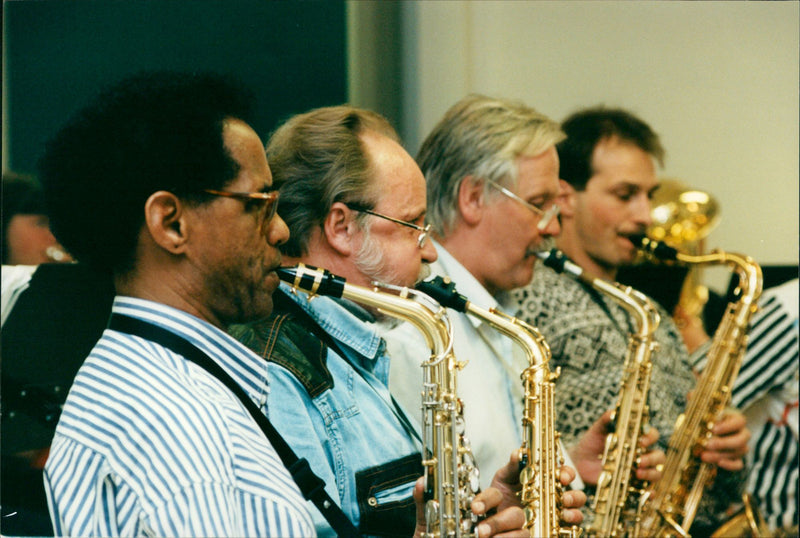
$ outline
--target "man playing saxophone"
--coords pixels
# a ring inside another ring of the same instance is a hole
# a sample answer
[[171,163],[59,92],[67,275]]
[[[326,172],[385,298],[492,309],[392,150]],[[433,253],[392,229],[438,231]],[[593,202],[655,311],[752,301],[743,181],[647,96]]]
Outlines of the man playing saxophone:
[[[562,231],[557,240],[558,247],[591,277],[614,282],[619,267],[634,260],[636,249],[630,237],[644,232],[650,222],[650,196],[657,185],[654,161],[662,161],[663,150],[658,137],[647,124],[625,111],[599,108],[584,110],[573,115],[561,125],[568,137],[558,144],[563,192],[561,218]],[[559,384],[559,416],[566,442],[571,443],[593,427],[593,422],[617,399],[617,387],[630,329],[628,316],[620,307],[584,284],[558,274],[546,267],[537,267],[532,284],[513,293],[521,306],[523,319],[539,327],[551,346],[554,364],[563,368]],[[654,336],[660,347],[653,357],[650,391],[650,421],[661,433],[660,445],[665,449],[679,414],[686,408],[687,396],[696,383],[687,350],[673,321],[662,308],[660,325]],[[705,499],[692,534],[703,535],[705,529],[716,528],[720,514],[732,501],[738,500],[742,485],[743,459],[750,435],[741,412],[727,411],[716,423],[712,436],[700,458],[720,468],[713,492]],[[587,471],[581,466],[585,459],[578,456],[575,461],[580,474]]]
[[[412,498],[412,491],[419,502],[421,488],[421,445],[417,419],[394,401],[388,390],[389,356],[376,328],[381,315],[352,301],[319,296],[310,301],[305,294],[292,294],[285,283],[275,295],[275,315],[261,322],[235,328],[232,332],[269,361],[271,400],[283,403],[270,409],[270,418],[296,452],[308,459],[314,472],[326,481],[328,491],[363,535],[409,536],[424,531],[424,521]],[[414,286],[424,262],[435,261],[437,254],[427,235],[424,178],[411,157],[401,148],[396,134],[385,119],[371,112],[346,106],[321,108],[292,118],[272,135],[267,147],[275,181],[282,191],[279,211],[291,230],[291,239],[283,247],[285,265],[303,263],[327,269],[357,286],[368,287],[374,281],[401,286]],[[495,507],[498,512],[479,522],[476,533],[481,536],[522,528],[523,514],[514,495],[518,485],[518,471],[513,461],[501,465],[490,487],[477,496],[470,507],[475,515],[485,515]],[[318,517],[315,523],[319,536],[331,536],[332,529]],[[580,521],[579,510],[565,510],[565,518]],[[419,410],[421,384],[414,387],[419,397],[408,409]],[[577,497],[567,504],[579,508],[584,499]],[[417,358],[417,369],[428,356],[422,352]]]
[[[554,145],[564,137],[557,123],[522,103],[472,94],[452,106],[424,141],[417,159],[426,178],[428,193],[428,214],[439,258],[431,266],[433,273],[452,279],[461,294],[480,307],[514,315],[517,306],[509,301],[508,291],[530,282],[537,253],[558,231],[559,162]],[[530,365],[521,349],[488,322],[451,311],[455,332],[456,355],[469,362],[459,377],[469,437],[479,465],[490,469],[500,464],[500,458],[522,443],[524,387],[520,376]],[[411,402],[416,396],[411,389],[420,375],[413,361],[412,333],[400,326],[387,335],[393,357],[390,389],[402,402]],[[602,454],[608,416],[581,441],[595,449],[590,455],[586,449],[584,468],[590,468]],[[642,479],[655,480],[660,475],[655,467],[665,459],[661,450],[642,455],[638,471]],[[580,476],[586,483],[595,483],[600,472],[599,465]],[[659,436],[653,428],[642,441],[649,447]],[[560,398],[556,380],[555,401]]]

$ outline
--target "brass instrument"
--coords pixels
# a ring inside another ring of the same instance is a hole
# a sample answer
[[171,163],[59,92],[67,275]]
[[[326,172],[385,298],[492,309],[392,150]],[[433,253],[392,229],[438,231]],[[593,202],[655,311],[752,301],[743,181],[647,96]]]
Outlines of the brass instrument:
[[[701,255],[703,248],[703,241],[716,227],[720,220],[719,205],[713,196],[706,192],[694,189],[675,179],[662,179],[653,194],[651,214],[652,223],[647,231],[647,236],[692,255]],[[678,304],[688,317],[699,317],[709,297],[709,290],[702,284],[701,271],[699,265],[691,265],[688,269],[681,291]]]
[[471,511],[470,505],[479,488],[479,474],[469,443],[464,434],[462,403],[457,397],[456,384],[456,372],[464,365],[457,362],[452,351],[452,329],[444,307],[434,303],[425,295],[408,289],[376,283],[370,288],[346,283],[345,279],[324,270],[300,264],[296,267],[277,269],[279,277],[292,285],[293,290],[305,290],[310,296],[323,295],[345,298],[376,309],[383,314],[410,322],[422,333],[431,351],[431,356],[422,363],[424,374],[422,397],[423,423],[423,465],[425,469],[425,513],[427,526],[423,538],[455,538],[476,536],[475,529],[479,518]]
[[711,538],[768,538],[774,536],[758,510],[752,504],[749,494],[745,493],[743,496],[743,505],[740,511],[711,534]]
[[554,249],[549,252],[538,254],[546,266],[584,282],[621,305],[636,322],[636,331],[630,335],[628,347],[623,367],[619,394],[612,421],[615,430],[607,435],[602,460],[602,470],[598,480],[592,508],[596,514],[586,534],[595,537],[619,537],[633,534],[640,518],[648,482],[637,479],[635,475],[636,464],[643,451],[639,441],[649,423],[648,398],[652,365],[651,356],[659,347],[653,336],[661,320],[657,310],[646,296],[630,287],[589,277],[560,251]]
[[706,255],[695,256],[682,253],[662,243],[641,236],[638,241],[642,250],[660,260],[679,263],[707,265],[727,265],[738,274],[737,300],[729,304],[716,332],[707,356],[707,362],[685,412],[678,417],[673,435],[671,436],[662,478],[657,482],[645,507],[641,529],[641,536],[679,536],[686,537],[696,514],[701,496],[714,477],[717,470],[713,465],[701,462],[697,457],[710,437],[715,422],[729,402],[732,387],[735,381],[747,343],[747,333],[751,318],[757,309],[756,302],[761,295],[763,280],[760,266],[748,256],[716,250]]
[[521,373],[524,386],[523,442],[520,449],[521,485],[520,499],[525,512],[525,526],[532,538],[543,537],[579,538],[581,530],[578,526],[561,527],[561,513],[563,489],[559,479],[563,458],[558,440],[559,435],[555,428],[554,384],[559,372],[551,373],[548,367],[550,348],[538,330],[524,322],[493,309],[486,310],[472,303],[462,295],[458,294],[453,283],[439,276],[431,281],[419,283],[416,288],[429,295],[442,305],[463,313],[467,313],[485,321],[520,345],[528,357],[530,366]]

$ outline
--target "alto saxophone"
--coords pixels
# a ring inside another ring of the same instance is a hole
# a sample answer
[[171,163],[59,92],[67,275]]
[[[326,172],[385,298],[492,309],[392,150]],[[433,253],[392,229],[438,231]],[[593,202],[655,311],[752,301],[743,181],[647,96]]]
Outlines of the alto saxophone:
[[623,307],[636,322],[636,330],[630,336],[620,384],[620,392],[615,408],[612,421],[615,430],[607,435],[602,460],[602,469],[598,481],[592,507],[595,516],[586,534],[593,537],[619,537],[633,534],[640,518],[649,483],[636,478],[635,473],[636,464],[643,451],[639,441],[649,424],[648,398],[652,365],[651,357],[658,347],[654,334],[660,322],[660,316],[650,300],[642,293],[624,285],[586,276],[582,268],[572,262],[560,251],[554,249],[549,252],[538,254],[546,266],[577,279],[608,296]]
[[558,440],[559,435],[555,428],[554,395],[554,382],[559,374],[549,372],[550,348],[538,330],[524,322],[493,309],[486,310],[473,304],[457,292],[452,282],[437,277],[431,281],[419,283],[417,289],[429,295],[442,305],[463,313],[467,313],[483,320],[518,343],[526,353],[530,365],[521,374],[524,386],[523,442],[520,451],[520,480],[522,487],[520,498],[525,514],[525,526],[532,538],[543,537],[579,538],[581,530],[578,526],[561,527],[562,487],[559,479],[563,458]]
[[705,489],[715,477],[716,468],[711,464],[701,462],[698,456],[709,438],[715,422],[729,402],[732,386],[737,376],[746,345],[750,319],[757,309],[756,302],[761,295],[763,280],[760,266],[748,256],[716,250],[706,255],[686,255],[664,244],[643,237],[638,240],[642,250],[662,261],[704,265],[726,265],[734,269],[739,279],[736,301],[729,304],[714,336],[705,367],[684,413],[678,417],[673,435],[671,436],[662,478],[657,482],[645,507],[641,528],[641,536],[689,536],[688,531],[696,515],[700,499]]
[[422,436],[424,453],[423,464],[425,471],[425,508],[426,530],[422,538],[445,538],[474,537],[479,518],[471,511],[470,505],[479,489],[479,472],[465,434],[462,403],[457,396],[456,371],[464,366],[456,360],[452,350],[452,329],[444,307],[434,303],[425,295],[406,288],[373,283],[373,289],[348,283],[344,279],[325,270],[299,264],[295,267],[277,269],[278,276],[297,290],[306,291],[310,296],[321,295],[344,298],[376,309],[383,314],[409,322],[422,333],[432,355],[422,363],[424,381],[422,394],[423,428]]

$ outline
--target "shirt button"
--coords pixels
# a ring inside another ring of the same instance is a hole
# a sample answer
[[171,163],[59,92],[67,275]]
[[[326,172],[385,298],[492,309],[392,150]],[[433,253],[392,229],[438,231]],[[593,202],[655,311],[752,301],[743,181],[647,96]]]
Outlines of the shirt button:
[[369,497],[367,502],[370,506],[374,507],[378,505],[378,503],[377,499],[373,496],[374,497]]

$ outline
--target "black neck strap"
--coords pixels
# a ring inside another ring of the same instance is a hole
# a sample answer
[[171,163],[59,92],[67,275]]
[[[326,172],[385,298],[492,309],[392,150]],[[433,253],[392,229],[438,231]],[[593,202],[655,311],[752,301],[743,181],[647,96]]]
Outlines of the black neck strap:
[[119,314],[112,314],[108,327],[113,330],[138,336],[157,343],[169,349],[201,367],[224,384],[242,403],[265,434],[306,499],[313,502],[339,537],[358,537],[359,533],[341,509],[326,492],[324,481],[313,473],[306,458],[299,458],[277,431],[268,419],[247,395],[240,385],[236,383],[222,367],[196,346],[181,336],[145,321]]

